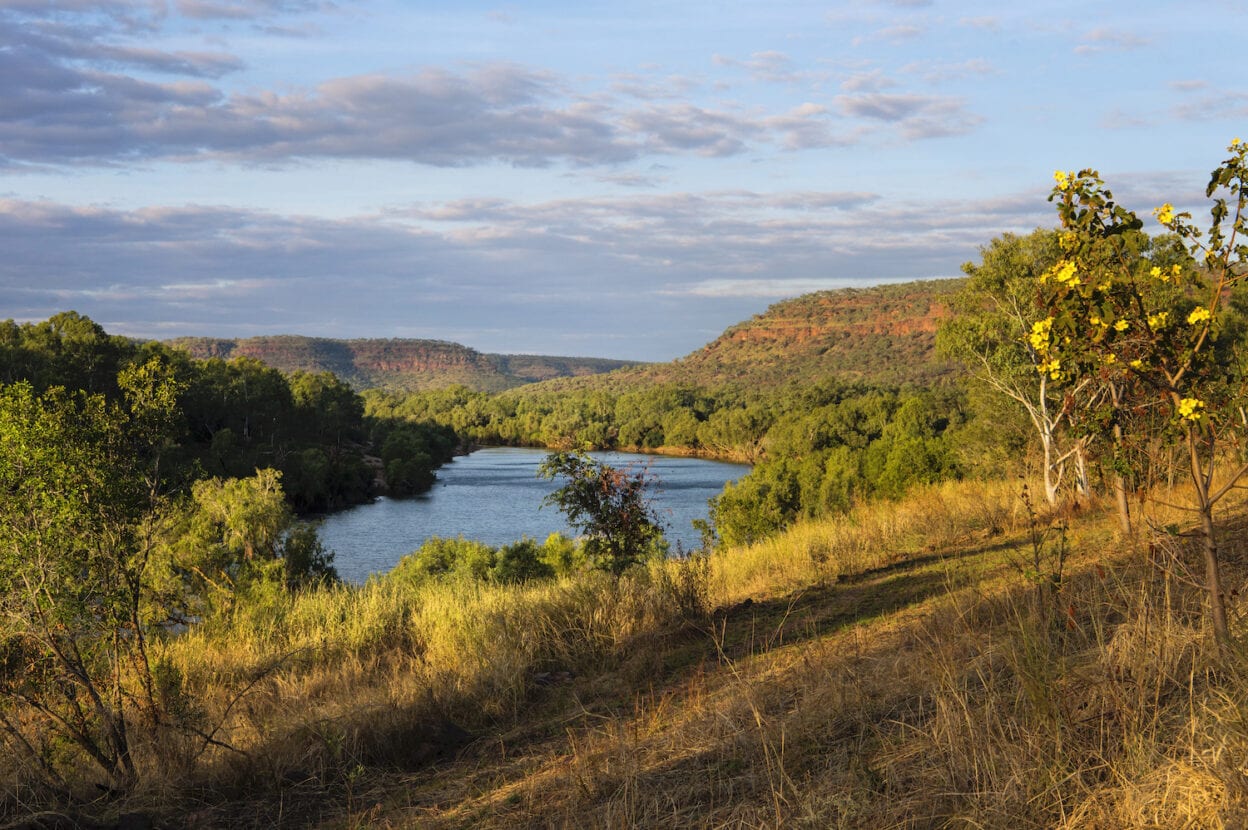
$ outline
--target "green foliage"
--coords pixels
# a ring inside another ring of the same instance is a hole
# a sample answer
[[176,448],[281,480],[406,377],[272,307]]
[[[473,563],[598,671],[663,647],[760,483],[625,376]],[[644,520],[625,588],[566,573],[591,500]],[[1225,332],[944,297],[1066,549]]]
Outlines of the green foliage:
[[335,578],[331,555],[322,549],[313,527],[295,525],[281,486],[281,472],[268,468],[256,471],[254,476],[238,479],[210,478],[193,483],[189,502],[170,513],[162,556],[158,559],[161,593],[176,618],[187,620],[219,615],[232,611],[240,595],[263,583],[274,583],[285,590]]
[[144,365],[127,377],[133,409],[110,403],[100,394],[73,393],[56,386],[38,395],[26,381],[0,387],[0,607],[0,731],[8,751],[25,754],[56,784],[62,780],[60,764],[37,752],[27,727],[31,722],[66,741],[121,788],[132,786],[137,774],[130,749],[135,709],[159,716],[145,644],[151,627],[162,619],[150,617],[148,564],[153,548],[158,495],[151,485],[160,454],[170,437],[158,427],[173,423],[173,392],[157,365]]
[[550,454],[539,467],[538,476],[549,480],[562,479],[567,482],[545,498],[543,504],[557,506],[572,526],[581,530],[585,537],[584,546],[593,565],[617,575],[660,550],[665,544],[661,527],[651,508],[645,489],[651,480],[644,470],[617,469],[581,453],[559,453]]
[[287,530],[281,545],[280,557],[283,564],[284,580],[287,590],[298,590],[318,585],[331,584],[338,581],[337,571],[333,565],[333,552],[326,549],[321,542],[315,525],[308,523],[296,523]]
[[481,542],[460,537],[453,539],[434,537],[423,543],[421,547],[401,560],[384,579],[419,583],[431,579],[460,578],[499,584],[515,584],[528,581],[548,579],[575,568],[578,559],[573,542],[560,534],[553,535],[541,546],[528,538],[495,549]]
[[138,343],[107,335],[97,324],[71,311],[37,324],[0,323],[0,382],[28,381],[36,392],[55,386],[100,393],[114,403],[134,394],[151,396],[153,377],[142,378],[142,367],[156,360],[162,374],[176,381],[169,387],[176,400],[158,474],[166,487],[175,487],[205,475],[231,478],[248,477],[257,467],[281,470],[291,506],[300,513],[322,512],[366,501],[374,495],[375,473],[364,458],[370,440],[379,447],[393,427],[411,428],[426,445],[407,454],[392,452],[396,495],[419,492],[432,482],[433,469],[446,461],[459,442],[451,429],[435,425],[413,426],[364,419],[364,401],[344,381],[326,371],[284,374],[251,357],[192,359],[185,352],[155,343]]
[[862,500],[873,497],[898,498],[911,486],[959,476],[962,466],[947,433],[966,421],[962,396],[953,390],[901,394],[827,384],[795,392],[774,404],[782,410],[766,438],[767,456],[742,480],[729,485],[711,502],[711,516],[721,540],[728,545],[746,544],[766,538],[799,518],[846,512]]
[[450,429],[431,423],[404,422],[396,420],[385,424],[374,424],[373,435],[380,440],[380,456],[388,494],[395,497],[411,496],[428,490],[434,482],[436,468],[452,458],[457,439]]

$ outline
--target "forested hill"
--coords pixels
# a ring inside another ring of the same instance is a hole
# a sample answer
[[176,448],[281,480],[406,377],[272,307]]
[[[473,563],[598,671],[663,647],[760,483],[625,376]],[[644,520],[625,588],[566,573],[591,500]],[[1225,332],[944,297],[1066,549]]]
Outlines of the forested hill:
[[194,358],[229,358],[249,356],[282,371],[331,372],[358,389],[381,387],[415,391],[461,384],[476,390],[492,392],[555,378],[594,374],[637,365],[633,362],[595,358],[486,354],[453,342],[413,339],[368,339],[340,340],[293,336],[269,336],[240,339],[185,338],[168,341],[168,345],[188,351]]
[[952,363],[935,355],[935,331],[952,314],[950,300],[964,280],[945,279],[811,293],[777,303],[762,313],[733,326],[704,347],[674,362],[636,367],[600,377],[550,381],[539,388],[549,389],[553,386],[625,388],[639,384],[683,384],[714,388],[727,384],[751,388],[769,388],[829,378],[850,382],[859,381],[882,386],[931,385],[955,370]]

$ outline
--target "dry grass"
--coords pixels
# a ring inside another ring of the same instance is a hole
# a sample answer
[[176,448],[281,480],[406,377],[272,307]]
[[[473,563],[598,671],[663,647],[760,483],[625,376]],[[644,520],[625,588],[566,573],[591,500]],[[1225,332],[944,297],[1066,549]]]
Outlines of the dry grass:
[[[162,658],[182,670],[188,695],[223,746],[148,747],[151,788],[110,809],[145,809],[192,826],[463,827],[853,827],[1235,827],[1248,802],[1248,658],[1216,653],[1203,623],[1200,594],[1180,577],[1190,556],[1184,537],[1157,536],[1151,556],[1170,563],[1169,575],[1149,565],[1145,547],[1119,539],[1098,509],[1043,520],[1046,534],[1034,535],[1012,486],[969,483],[927,487],[899,504],[870,506],[849,517],[800,526],[772,541],[699,561],[661,563],[617,582],[599,574],[510,589],[463,582],[416,585],[381,579],[362,588],[318,591],[250,610],[228,626],[191,632],[164,644]],[[1243,552],[1231,546],[1231,585],[1244,582]],[[1064,577],[1059,591],[1045,579],[1060,563]]]

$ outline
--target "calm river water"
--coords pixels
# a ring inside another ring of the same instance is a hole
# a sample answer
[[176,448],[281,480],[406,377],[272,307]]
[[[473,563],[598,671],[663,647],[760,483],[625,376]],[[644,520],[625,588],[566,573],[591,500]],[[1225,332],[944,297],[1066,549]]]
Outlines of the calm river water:
[[[540,542],[557,530],[575,536],[555,506],[541,507],[542,499],[561,484],[537,478],[536,470],[548,451],[524,448],[486,448],[457,459],[437,470],[437,482],[429,493],[416,498],[400,500],[384,499],[326,516],[319,532],[325,547],[335,552],[335,565],[343,580],[361,584],[371,574],[386,571],[432,536],[451,537],[462,536],[498,547],[527,536]],[[594,456],[617,468],[632,464],[646,465],[659,484],[653,493],[653,508],[665,525],[665,533],[674,550],[678,542],[687,549],[697,548],[701,540],[691,521],[707,517],[707,500],[720,492],[726,482],[742,477],[750,470],[749,466],[700,459],[596,452]]]

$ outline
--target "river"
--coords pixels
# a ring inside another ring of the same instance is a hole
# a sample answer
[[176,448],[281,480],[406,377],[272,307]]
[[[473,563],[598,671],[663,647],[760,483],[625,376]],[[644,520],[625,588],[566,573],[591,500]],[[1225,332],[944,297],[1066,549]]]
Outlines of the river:
[[[436,483],[428,493],[412,499],[383,499],[326,516],[319,530],[324,547],[335,552],[335,565],[342,579],[359,585],[371,574],[390,570],[402,556],[415,550],[428,538],[465,536],[497,547],[527,537],[540,542],[555,531],[574,535],[555,506],[541,507],[542,499],[561,484],[538,478],[535,472],[548,451],[528,448],[485,448],[456,459],[438,470]],[[707,500],[720,492],[726,482],[740,478],[749,472],[749,466],[694,458],[594,452],[593,456],[612,466],[645,465],[657,481],[652,506],[674,551],[678,543],[686,549],[696,548],[701,540],[691,521],[707,517]]]

